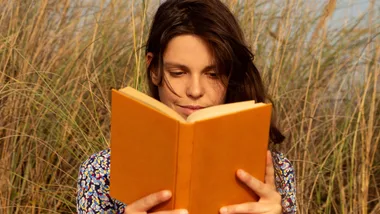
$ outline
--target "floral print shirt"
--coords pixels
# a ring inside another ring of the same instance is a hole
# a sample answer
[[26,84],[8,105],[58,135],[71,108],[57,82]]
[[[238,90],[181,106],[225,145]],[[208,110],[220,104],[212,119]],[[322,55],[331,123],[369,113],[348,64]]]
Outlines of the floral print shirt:
[[[126,205],[119,201],[110,197],[109,193],[110,177],[110,149],[107,149],[94,154],[83,163],[80,165],[79,176],[77,186],[77,212],[81,214],[84,213],[112,213],[123,214]],[[277,190],[282,197],[282,201],[283,213],[296,213],[296,187],[294,171],[292,164],[290,162],[282,153],[272,152]]]

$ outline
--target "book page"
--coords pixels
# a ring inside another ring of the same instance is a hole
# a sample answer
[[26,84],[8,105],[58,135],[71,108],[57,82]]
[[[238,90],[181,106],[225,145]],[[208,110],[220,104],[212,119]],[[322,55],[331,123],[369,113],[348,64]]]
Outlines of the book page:
[[189,122],[193,122],[212,118],[237,112],[245,110],[254,108],[265,105],[264,103],[257,103],[253,100],[249,101],[246,101],[234,103],[224,104],[210,107],[197,111],[192,114],[188,116],[187,121]]
[[119,90],[121,92],[126,95],[144,103],[153,108],[161,112],[174,119],[178,120],[182,122],[186,122],[185,119],[172,109],[166,105],[159,101],[131,87],[127,87]]

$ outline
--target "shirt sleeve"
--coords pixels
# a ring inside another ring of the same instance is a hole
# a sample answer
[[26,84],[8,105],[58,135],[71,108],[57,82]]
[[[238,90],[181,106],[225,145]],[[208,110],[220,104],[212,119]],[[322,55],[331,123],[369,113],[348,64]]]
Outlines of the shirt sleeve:
[[283,213],[289,214],[292,213],[296,213],[297,209],[296,202],[296,188],[295,171],[291,163],[282,153],[278,153],[272,152],[273,162],[275,170],[275,175],[277,190],[280,194],[282,198],[282,203]]
[[118,201],[117,201],[110,197],[109,192],[110,152],[109,150],[105,150],[91,156],[91,157],[81,164],[79,171],[77,186],[77,212],[81,214],[86,213],[94,214],[97,213],[115,213],[119,214],[124,213],[124,209],[125,205]]

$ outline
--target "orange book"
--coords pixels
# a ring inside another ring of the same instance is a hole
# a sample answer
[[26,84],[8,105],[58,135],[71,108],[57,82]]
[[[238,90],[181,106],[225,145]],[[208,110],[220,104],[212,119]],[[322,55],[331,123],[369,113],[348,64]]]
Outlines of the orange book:
[[173,194],[170,200],[152,209],[151,211],[171,210],[183,208],[188,209],[190,214],[217,214],[222,206],[258,200],[256,194],[237,179],[236,174],[237,169],[243,169],[258,179],[264,181],[270,122],[272,108],[271,104],[259,103],[248,101],[220,105],[198,110],[185,119],[164,104],[130,87],[112,91],[110,191],[110,195],[127,205],[149,194],[166,189],[171,190]]

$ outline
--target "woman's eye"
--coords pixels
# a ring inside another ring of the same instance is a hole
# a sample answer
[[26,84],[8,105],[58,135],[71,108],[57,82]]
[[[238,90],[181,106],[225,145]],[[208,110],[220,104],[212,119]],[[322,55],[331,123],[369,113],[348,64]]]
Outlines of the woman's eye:
[[217,76],[218,78],[217,73],[213,72],[210,72],[206,74],[211,78],[217,78]]
[[169,72],[171,76],[176,77],[178,77],[186,73],[182,71],[171,71]]

